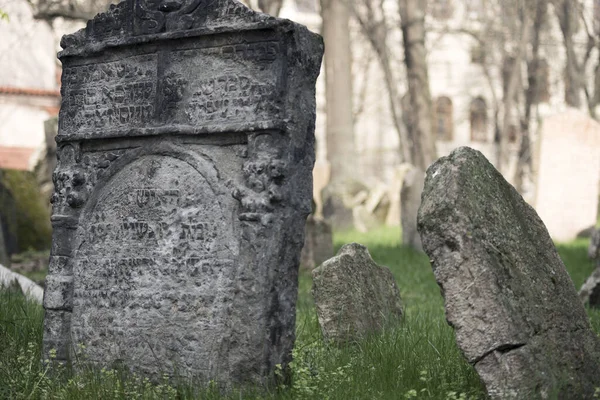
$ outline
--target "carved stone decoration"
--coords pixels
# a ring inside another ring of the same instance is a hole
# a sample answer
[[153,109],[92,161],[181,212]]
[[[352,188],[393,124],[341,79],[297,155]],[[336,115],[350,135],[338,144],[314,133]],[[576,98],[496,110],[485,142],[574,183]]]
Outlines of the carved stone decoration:
[[225,386],[246,382],[264,383],[272,377],[276,365],[290,362],[294,338],[298,267],[305,220],[311,209],[314,150],[315,86],[323,51],[322,39],[299,25],[252,11],[234,0],[126,0],[95,17],[85,29],[62,39],[63,87],[57,139],[57,167],[53,177],[53,240],[45,298],[44,357],[54,348],[59,362],[85,360],[101,366],[121,365],[150,377],[160,377],[164,373],[207,381],[213,379]]

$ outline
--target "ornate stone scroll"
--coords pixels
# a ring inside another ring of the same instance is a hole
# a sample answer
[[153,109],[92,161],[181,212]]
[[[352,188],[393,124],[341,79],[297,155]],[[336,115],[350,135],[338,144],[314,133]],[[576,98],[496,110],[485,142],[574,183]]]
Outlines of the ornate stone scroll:
[[53,215],[53,244],[45,296],[44,353],[56,350],[58,360],[77,363],[83,360],[103,366],[119,365],[150,376],[168,375],[205,380],[214,379],[226,385],[245,382],[263,382],[271,377],[276,365],[289,363],[294,337],[297,273],[306,217],[310,213],[314,154],[315,85],[323,50],[321,38],[300,25],[251,11],[234,0],[198,0],[176,1],[126,0],[88,22],[87,28],[62,39],[59,57],[63,64],[62,102],[57,140],[58,165],[54,174]]

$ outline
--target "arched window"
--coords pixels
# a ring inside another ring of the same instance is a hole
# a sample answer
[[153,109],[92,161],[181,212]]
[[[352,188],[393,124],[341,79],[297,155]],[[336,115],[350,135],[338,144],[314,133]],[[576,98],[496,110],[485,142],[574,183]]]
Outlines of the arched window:
[[487,130],[488,123],[487,118],[487,106],[484,98],[480,97],[476,97],[471,101],[470,108],[470,119],[471,137],[471,141],[478,142],[483,142],[487,141]]
[[453,140],[453,105],[451,99],[444,96],[436,98],[435,107],[435,124],[436,140],[442,140],[449,141]]

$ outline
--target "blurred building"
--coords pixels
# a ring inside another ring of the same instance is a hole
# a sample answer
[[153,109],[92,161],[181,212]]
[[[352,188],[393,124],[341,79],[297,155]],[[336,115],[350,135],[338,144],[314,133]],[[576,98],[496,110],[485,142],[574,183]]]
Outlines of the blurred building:
[[[507,14],[503,9],[490,9],[490,2],[483,0],[464,1],[452,0],[431,0],[426,22],[429,74],[434,113],[433,121],[437,142],[438,156],[446,155],[454,148],[466,145],[482,151],[492,162],[496,162],[495,128],[494,117],[501,104],[517,43],[510,42],[510,35],[497,32],[498,37],[477,38],[477,34],[484,31],[484,24],[491,22],[510,30],[516,16]],[[360,159],[357,165],[357,172],[366,183],[373,186],[379,182],[390,183],[394,175],[394,168],[401,163],[398,136],[392,121],[387,90],[375,53],[355,22],[353,33],[353,66],[355,102],[355,127],[354,138]],[[566,110],[564,79],[566,59],[563,38],[554,9],[549,5],[540,48],[539,84],[532,115],[530,131],[534,156],[541,120]],[[320,25],[319,5],[317,0],[285,0],[280,16],[300,22],[318,33]],[[390,29],[389,46],[398,71],[403,71],[403,51],[398,12],[395,1],[387,1],[385,8]],[[596,16],[600,15],[599,2],[584,0],[581,5],[586,24],[580,21],[574,40],[577,54],[581,60],[588,44],[585,28],[598,29]],[[322,165],[327,157],[324,136],[324,77],[322,73],[318,84],[317,159]],[[519,145],[520,116],[517,111],[512,117],[509,129],[509,146],[514,168]],[[598,58],[597,49],[592,49],[585,76],[593,78]],[[399,93],[406,93],[405,76],[398,73]],[[527,86],[527,69],[521,68],[519,79]],[[531,192],[533,188],[531,180],[525,188]],[[481,46],[481,38],[490,46]],[[524,96],[523,89],[516,96]]]
[[60,79],[60,68],[56,56],[56,41],[53,29],[45,22],[35,20],[30,6],[26,0],[0,0],[0,8],[9,16],[8,20],[0,20],[0,95],[0,168],[26,170],[32,170],[38,161],[44,154],[46,142],[44,124],[47,119],[58,114],[60,103],[59,83]]

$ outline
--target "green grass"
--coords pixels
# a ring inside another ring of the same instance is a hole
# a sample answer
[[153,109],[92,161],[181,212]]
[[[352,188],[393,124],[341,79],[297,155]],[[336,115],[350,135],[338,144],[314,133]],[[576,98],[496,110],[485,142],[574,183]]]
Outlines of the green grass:
[[[339,233],[335,236],[336,250],[344,243],[354,241],[367,245],[375,261],[390,268],[398,282],[405,309],[405,319],[399,323],[388,327],[382,332],[353,345],[333,346],[322,341],[310,292],[311,282],[309,273],[301,273],[297,318],[297,340],[291,367],[292,379],[289,385],[269,388],[263,392],[253,389],[235,390],[226,399],[393,399],[416,398],[433,399],[484,398],[484,390],[473,368],[465,362],[455,344],[453,330],[445,323],[443,301],[425,255],[399,245],[399,229],[384,228],[368,234],[352,232]],[[86,370],[75,376],[66,367],[51,374],[39,363],[42,331],[42,307],[27,302],[18,294],[8,291],[0,291],[0,399],[41,398],[72,399],[222,399],[215,387],[204,388],[188,384],[154,384],[121,371]],[[578,240],[570,243],[558,245],[558,249],[578,289],[595,266],[586,258],[587,240]],[[600,333],[600,312],[589,310],[594,329]]]

